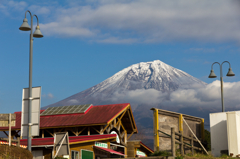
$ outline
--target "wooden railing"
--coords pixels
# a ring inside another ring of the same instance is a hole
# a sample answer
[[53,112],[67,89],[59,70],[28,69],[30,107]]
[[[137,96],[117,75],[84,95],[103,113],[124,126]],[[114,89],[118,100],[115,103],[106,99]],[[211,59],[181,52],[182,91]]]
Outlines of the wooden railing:
[[[203,149],[199,147],[194,146],[194,142],[198,142],[199,141],[192,136],[191,137],[185,136],[183,135],[183,131],[177,132],[175,132],[175,128],[171,128],[171,135],[168,134],[164,132],[159,130],[160,133],[162,133],[171,138],[171,150],[174,157],[176,153],[176,144],[179,144],[180,150],[181,155],[184,155],[184,147],[186,147],[190,148],[192,154],[194,154],[194,150],[203,151]],[[189,143],[185,142],[187,141],[191,142]]]

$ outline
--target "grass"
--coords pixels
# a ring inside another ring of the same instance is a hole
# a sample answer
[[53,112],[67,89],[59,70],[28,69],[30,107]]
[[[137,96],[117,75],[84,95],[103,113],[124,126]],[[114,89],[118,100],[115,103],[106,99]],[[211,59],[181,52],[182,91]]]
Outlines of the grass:
[[[190,152],[190,154],[183,155],[185,156],[180,155],[179,151],[178,153],[177,151],[177,157],[176,155],[175,159],[227,159],[225,158],[230,159],[236,159],[233,157],[231,157],[225,154],[220,157],[213,157],[212,155],[208,155],[200,153],[195,153],[193,156]],[[156,151],[153,153],[149,155],[152,156],[172,156],[172,153],[171,153],[167,151]]]
[[17,158],[15,159],[21,158],[28,159],[32,159],[33,156],[32,155],[29,151],[20,147],[12,146],[4,145],[0,145],[0,158],[8,159],[12,159]]
[[156,151],[153,153],[149,155],[152,156],[172,156],[172,153],[171,153],[167,151]]
[[[233,157],[229,157],[231,156],[225,155],[225,154],[220,157],[214,157],[211,155],[209,155],[197,153],[193,155],[189,154],[183,157],[185,159],[222,159],[226,158],[229,159],[236,159]],[[179,157],[178,159],[180,159]]]

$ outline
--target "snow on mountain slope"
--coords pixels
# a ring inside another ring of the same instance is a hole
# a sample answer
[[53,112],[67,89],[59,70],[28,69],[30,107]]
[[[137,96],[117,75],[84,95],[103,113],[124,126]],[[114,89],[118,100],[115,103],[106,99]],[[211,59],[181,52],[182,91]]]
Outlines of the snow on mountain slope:
[[45,107],[45,108],[54,106],[58,106],[78,104],[83,104],[90,103],[95,105],[102,104],[111,104],[111,99],[116,93],[125,93],[134,90],[146,90],[153,89],[162,92],[171,92],[176,90],[180,88],[185,89],[196,87],[202,87],[207,84],[190,75],[182,71],[164,63],[159,60],[156,60],[151,62],[143,62],[136,64],[130,66],[120,71],[111,77],[96,85],[88,89],[67,98],[63,100],[53,104]]

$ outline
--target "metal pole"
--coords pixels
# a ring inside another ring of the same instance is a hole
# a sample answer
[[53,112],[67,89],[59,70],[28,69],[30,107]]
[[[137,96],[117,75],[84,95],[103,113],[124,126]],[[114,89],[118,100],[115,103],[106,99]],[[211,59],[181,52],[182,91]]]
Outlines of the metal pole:
[[[215,62],[213,63],[211,67],[213,71],[213,65],[217,63],[218,64],[219,64],[220,68],[220,77],[221,91],[221,96],[222,108],[222,112],[225,112],[224,104],[223,89],[223,80],[222,67],[223,63],[227,63],[226,62],[229,64],[229,72],[231,68],[231,66],[230,62],[226,61],[223,62],[220,64],[221,63]],[[227,74],[227,76],[234,76],[235,74],[234,75],[232,71],[231,74]],[[210,77],[211,73],[209,76],[209,78],[216,78],[214,77]]]
[[224,108],[224,104],[223,91],[223,77],[220,77],[221,83],[221,96],[222,108],[222,112],[226,111],[225,110]]
[[29,118],[28,122],[29,126],[28,124],[28,149],[31,153],[31,142],[32,136],[31,132],[32,126],[31,114],[32,110],[32,56],[33,48],[32,50],[33,42],[33,35],[32,31],[33,27],[33,17],[31,14],[31,25],[30,42],[29,59],[29,101],[28,105],[29,103],[28,109],[29,107],[28,112],[28,120]]

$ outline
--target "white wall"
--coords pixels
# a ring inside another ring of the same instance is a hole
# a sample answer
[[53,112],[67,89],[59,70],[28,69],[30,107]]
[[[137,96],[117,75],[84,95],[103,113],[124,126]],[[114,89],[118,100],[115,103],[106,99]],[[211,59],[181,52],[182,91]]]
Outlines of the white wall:
[[227,127],[227,123],[226,118],[227,120],[226,113],[227,112],[222,112],[220,113],[211,113],[210,116],[210,123],[211,141],[211,148],[212,154],[214,157],[218,157],[221,156],[221,150],[228,150],[228,144]]
[[233,157],[236,157],[236,155],[240,154],[240,133],[240,117],[238,113],[236,112],[227,112],[227,127],[228,139],[229,155],[232,154],[233,154]]

